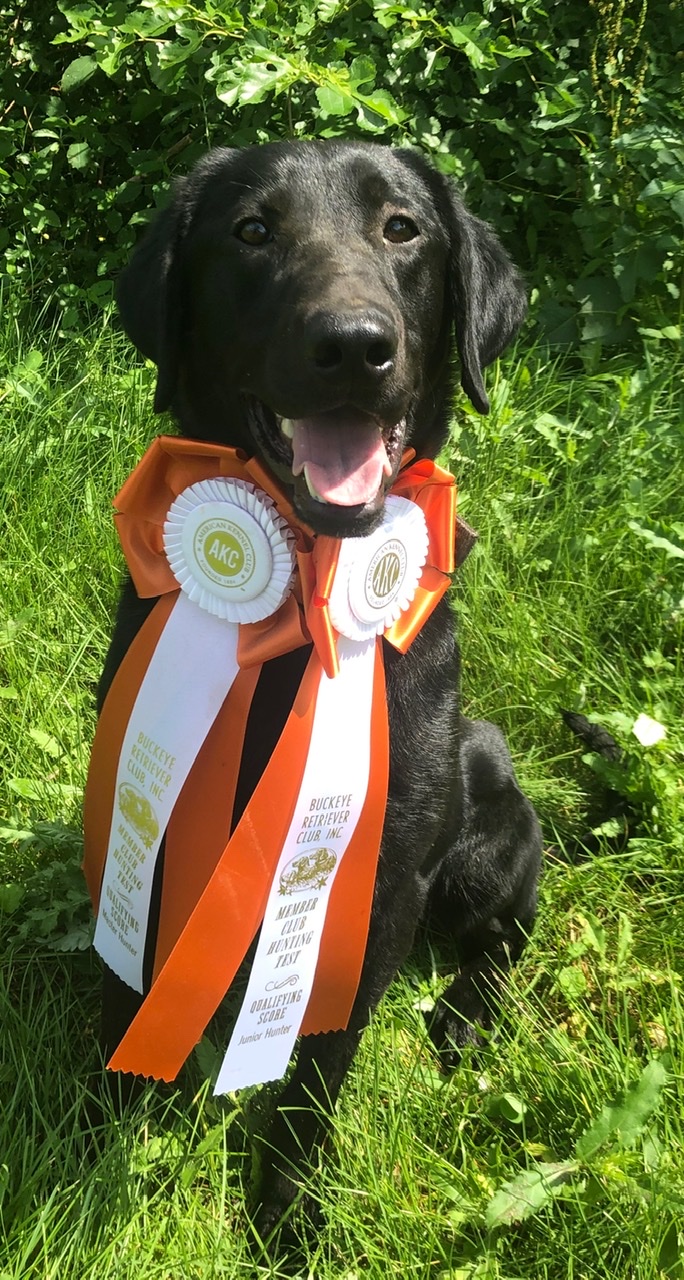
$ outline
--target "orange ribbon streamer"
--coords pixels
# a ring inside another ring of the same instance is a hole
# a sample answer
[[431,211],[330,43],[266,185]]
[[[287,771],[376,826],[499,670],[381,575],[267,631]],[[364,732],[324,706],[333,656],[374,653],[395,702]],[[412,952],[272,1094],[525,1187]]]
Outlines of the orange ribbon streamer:
[[[321,670],[332,678],[339,670],[335,634],[327,610],[339,549],[338,540],[315,536],[298,519],[285,493],[261,464],[235,450],[203,442],[161,436],[152,445],[114,500],[118,531],[139,597],[162,596],[127,652],[105,701],[94,743],[85,801],[85,874],[96,910],[113,812],[116,771],[124,736],[142,680],[180,590],[163,551],[162,531],[168,510],[178,494],[195,482],[224,475],[254,483],[271,497],[295,534],[299,584],[281,608],[261,623],[240,625],[238,657],[241,668],[181,790],[166,833],[162,895],[152,988],[108,1066],[172,1080],[226,993],[263,917],[272,877],[293,812],[304,769]],[[346,1027],[356,993],[364,957],[387,794],[389,747],[381,640],[377,640],[371,724],[371,768],[366,802],[331,892],[313,989],[301,1028],[303,1034]],[[454,566],[455,484],[452,476],[430,461],[405,465],[391,491],[419,504],[425,515],[429,534],[429,554],[414,601],[386,633],[387,640],[404,653],[448,587]],[[235,831],[230,835],[233,804],[249,709],[262,662],[313,641],[314,648],[283,733]]]

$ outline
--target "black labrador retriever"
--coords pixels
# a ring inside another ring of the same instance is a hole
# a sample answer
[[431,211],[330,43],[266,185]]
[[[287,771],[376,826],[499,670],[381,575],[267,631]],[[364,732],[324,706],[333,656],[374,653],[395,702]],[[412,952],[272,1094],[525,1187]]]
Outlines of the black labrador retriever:
[[[406,446],[432,459],[445,441],[453,391],[453,347],[457,348],[462,386],[480,413],[489,411],[482,371],[511,341],[526,314],[523,282],[491,229],[467,211],[450,183],[414,152],[349,141],[274,143],[248,150],[214,150],[175,186],[170,204],[155,220],[119,281],[118,302],[125,329],[137,347],[158,365],[155,410],[172,410],[184,435],[255,452],[292,494],[296,512],[316,533],[361,538],[376,527]],[[442,601],[404,657],[387,645],[386,670],[390,734],[390,786],[368,942],[358,995],[347,1030],[304,1037],[271,1132],[261,1194],[260,1231],[267,1236],[294,1201],[371,1013],[409,952],[425,912],[437,916],[453,938],[462,967],[436,1007],[430,1035],[447,1066],[491,1024],[501,981],[522,950],[534,919],[542,839],[534,810],[519,788],[504,740],[493,724],[468,721],[459,712],[459,659],[450,607]],[[234,814],[237,822],[279,737],[308,655],[301,649],[264,665],[248,725]],[[126,582],[99,692],[101,704],[127,647],[156,601],[139,600],[130,581]],[[104,1046],[115,1048],[141,999],[106,970],[103,1019]]]

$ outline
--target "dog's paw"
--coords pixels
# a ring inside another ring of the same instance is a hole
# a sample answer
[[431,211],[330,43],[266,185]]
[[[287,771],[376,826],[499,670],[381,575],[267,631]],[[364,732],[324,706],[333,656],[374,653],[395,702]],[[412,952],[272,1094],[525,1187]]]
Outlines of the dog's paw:
[[282,1174],[273,1174],[262,1186],[257,1206],[252,1215],[253,1224],[260,1248],[269,1258],[296,1254],[314,1237],[320,1224],[320,1207],[304,1190],[301,1185]]
[[274,1257],[284,1249],[288,1250],[296,1238],[290,1218],[292,1210],[291,1206],[270,1201],[260,1204],[253,1215],[252,1219],[259,1249],[263,1251],[268,1257]]
[[490,1018],[483,1008],[478,1009],[477,1015],[473,1009],[467,1016],[442,999],[437,1002],[432,1014],[428,1015],[426,1020],[429,1037],[445,1070],[452,1071],[459,1066],[465,1051],[469,1049],[481,1049],[489,1040],[489,1028]]

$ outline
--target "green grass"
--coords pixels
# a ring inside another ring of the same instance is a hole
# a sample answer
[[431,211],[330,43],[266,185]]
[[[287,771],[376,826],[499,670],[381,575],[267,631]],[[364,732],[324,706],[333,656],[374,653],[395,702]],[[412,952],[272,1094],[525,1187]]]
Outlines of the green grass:
[[[493,719],[506,731],[522,781],[538,807],[549,845],[571,840],[601,808],[600,784],[559,719],[560,706],[580,709],[611,726],[626,750],[615,779],[635,807],[631,839],[621,850],[606,837],[600,855],[573,867],[549,854],[538,927],[512,982],[497,1034],[480,1058],[445,1078],[426,1045],[421,1013],[444,984],[451,957],[425,938],[378,1011],[343,1092],[334,1132],[334,1154],[311,1187],[326,1211],[326,1224],[297,1274],[346,1280],[361,1276],[448,1280],[642,1280],[684,1276],[684,1194],[682,953],[684,922],[681,757],[683,575],[681,362],[667,351],[603,363],[598,372],[521,350],[489,379],[494,412],[485,421],[460,404],[448,457],[460,480],[462,513],[480,529],[481,541],[457,583],[466,710]],[[287,1273],[258,1259],[244,1206],[250,1192],[255,1144],[277,1091],[266,1089],[214,1100],[202,1077],[222,1044],[219,1032],[192,1058],[175,1088],[147,1095],[123,1120],[108,1117],[88,1138],[88,1081],[100,1068],[96,1039],[98,964],[87,949],[87,907],[78,869],[80,804],[94,719],[93,701],[122,569],[109,500],[159,427],[150,411],[152,371],[135,365],[126,343],[104,323],[82,334],[4,332],[0,349],[0,582],[0,1279],[10,1280],[188,1280]],[[666,725],[669,736],[656,747],[642,748],[630,728],[642,711]],[[562,1166],[536,1203],[521,1176]],[[600,1116],[605,1138],[588,1154],[580,1138]],[[653,1059],[664,1062],[667,1079],[644,1098]],[[626,1095],[624,1113],[603,1110]]]

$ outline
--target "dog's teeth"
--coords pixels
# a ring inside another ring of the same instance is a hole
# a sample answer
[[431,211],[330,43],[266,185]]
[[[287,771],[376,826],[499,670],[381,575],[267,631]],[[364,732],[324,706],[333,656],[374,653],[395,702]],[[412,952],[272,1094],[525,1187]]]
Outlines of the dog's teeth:
[[327,500],[318,493],[309,477],[307,465],[304,464],[303,472],[308,491],[311,497],[316,501],[320,503],[327,504]]
[[294,426],[292,420],[288,418],[282,418],[280,421],[280,429],[282,433],[287,439],[292,440],[294,435]]

